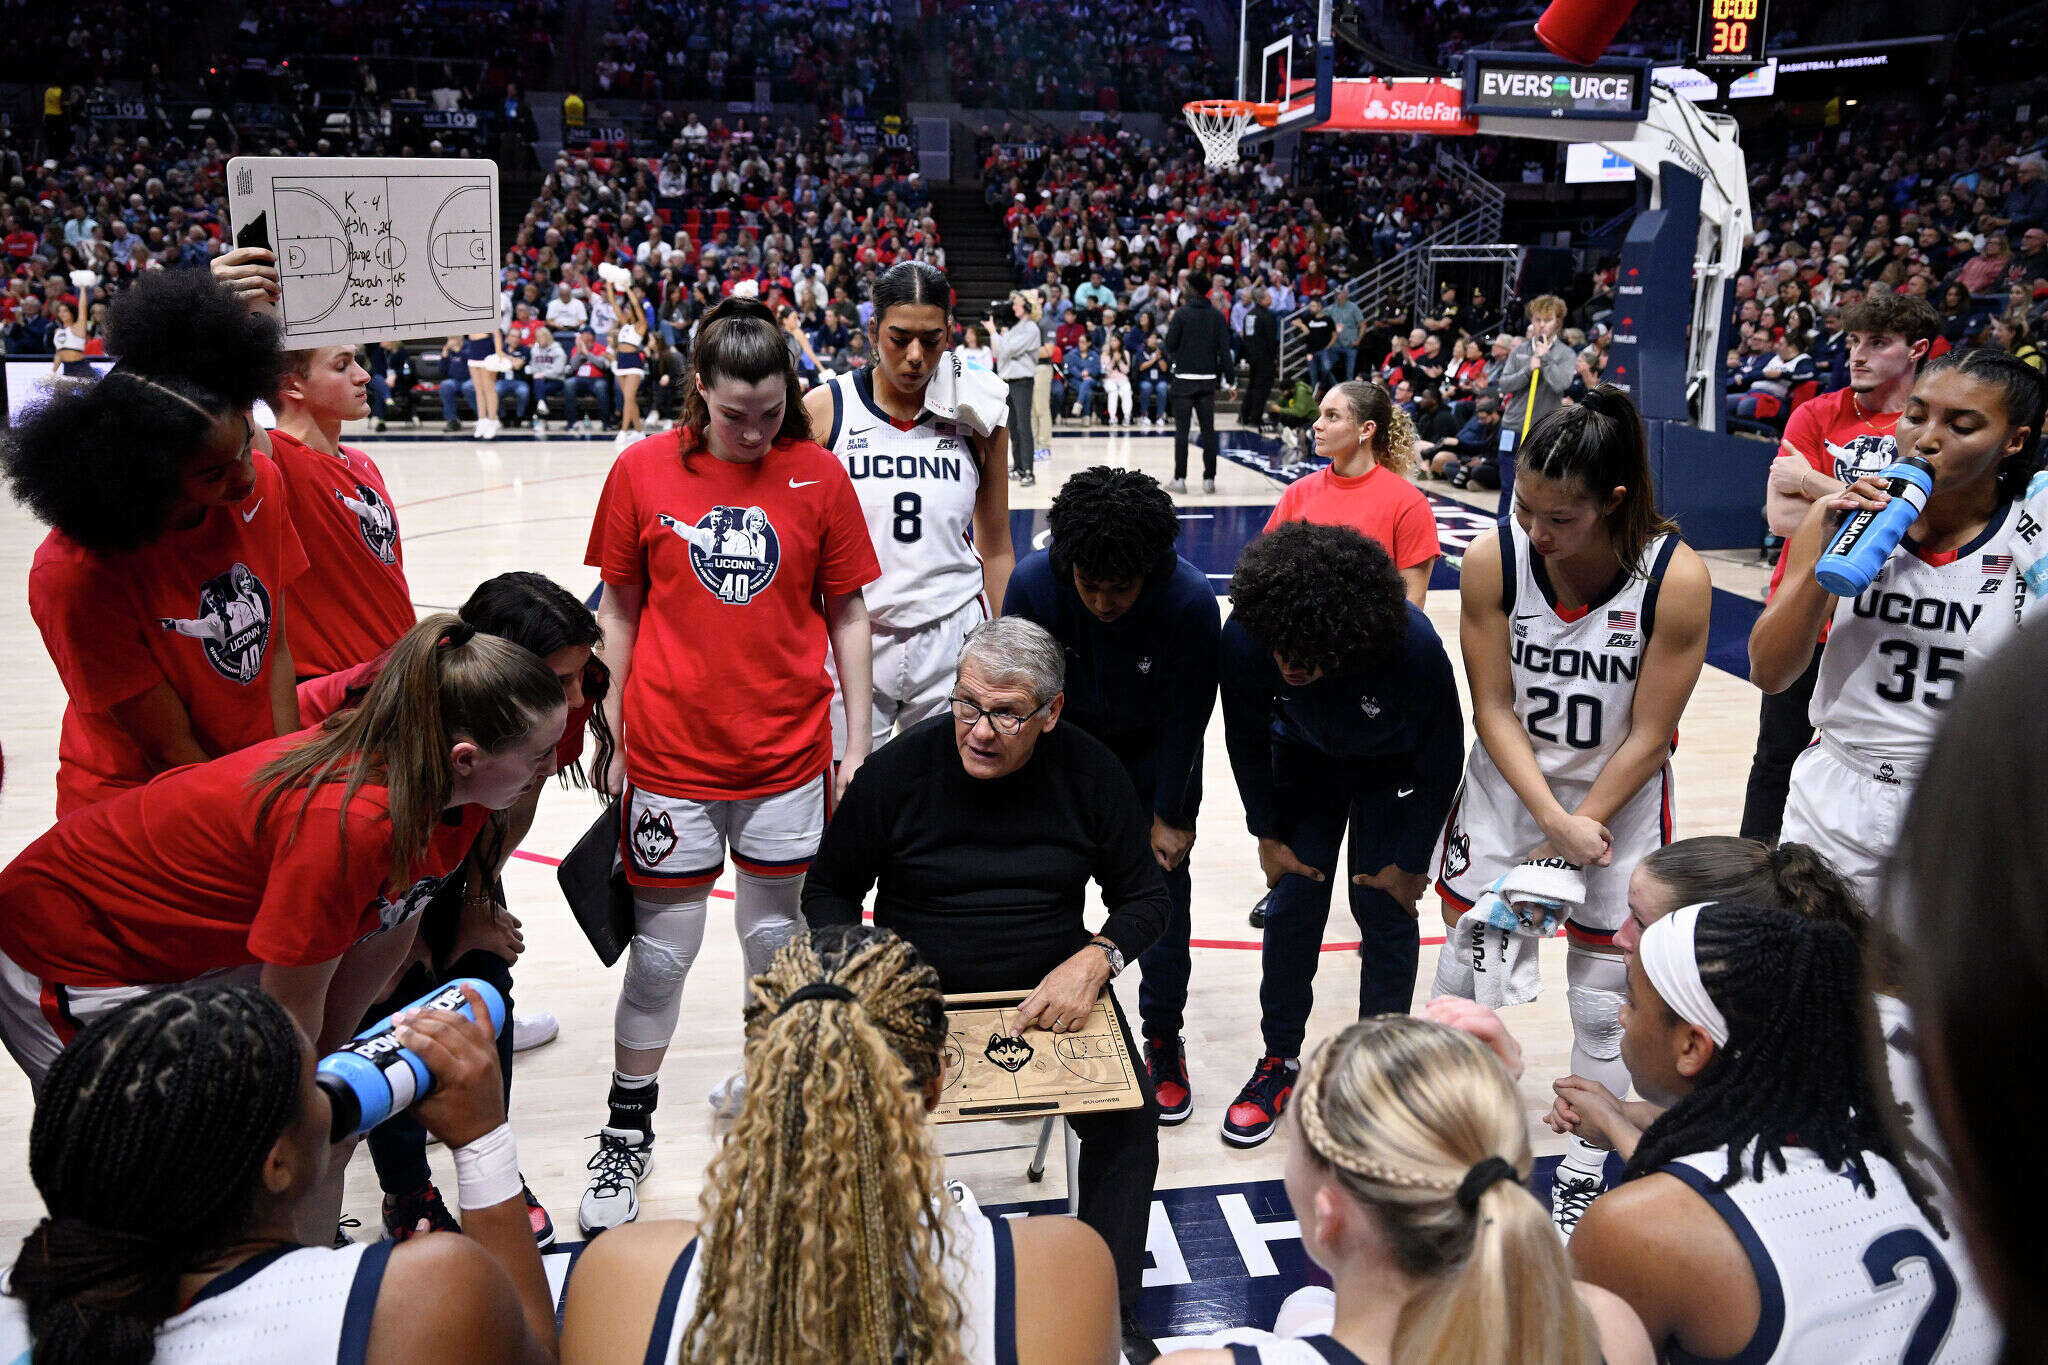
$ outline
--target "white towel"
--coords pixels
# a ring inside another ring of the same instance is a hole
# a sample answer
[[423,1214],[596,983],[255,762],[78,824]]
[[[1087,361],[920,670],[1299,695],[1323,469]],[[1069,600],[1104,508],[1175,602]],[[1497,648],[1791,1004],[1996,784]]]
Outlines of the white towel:
[[985,437],[1006,424],[1008,411],[1008,387],[993,372],[969,366],[956,350],[949,349],[942,354],[927,387],[924,400],[924,407],[937,417],[965,425],[978,436]]
[[1458,921],[1441,950],[1433,994],[1456,994],[1496,1009],[1531,1002],[1541,994],[1540,940],[1557,933],[1572,910],[1585,903],[1584,869],[1557,859],[1518,864],[1498,879]]
[[623,267],[611,262],[601,262],[597,268],[601,279],[611,284],[617,289],[624,289],[630,286],[632,279],[631,272]]

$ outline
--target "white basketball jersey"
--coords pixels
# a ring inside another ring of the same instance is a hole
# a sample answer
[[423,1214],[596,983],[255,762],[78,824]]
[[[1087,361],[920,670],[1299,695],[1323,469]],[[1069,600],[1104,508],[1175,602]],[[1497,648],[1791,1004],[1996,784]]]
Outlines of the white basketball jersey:
[[1679,542],[1674,534],[1659,535],[1645,547],[1638,574],[1624,576],[1610,593],[1572,621],[1560,616],[1546,571],[1520,524],[1509,517],[1501,535],[1515,707],[1546,779],[1591,783],[1630,733],[1634,692],[1653,624],[1662,577]]
[[[1756,1333],[1739,1358],[1751,1365],[1912,1361],[1919,1365],[1959,1365],[1996,1360],[2002,1335],[1987,1303],[1968,1274],[1966,1251],[1959,1234],[1939,1235],[1909,1196],[1895,1168],[1880,1158],[1865,1154],[1876,1186],[1874,1197],[1848,1172],[1830,1172],[1812,1151],[1788,1147],[1782,1174],[1767,1160],[1762,1181],[1744,1177],[1725,1190],[1715,1185],[1727,1170],[1725,1150],[1679,1158],[1662,1168],[1706,1199],[1739,1239],[1749,1257],[1761,1294],[1762,1311]],[[1668,1343],[1670,1360],[1693,1360]]]
[[[393,1242],[375,1242],[340,1248],[287,1248],[253,1257],[209,1282],[194,1302],[164,1322],[155,1335],[155,1358],[159,1365],[327,1365],[358,1365],[366,1359],[374,1310]],[[28,1365],[31,1345],[25,1306],[12,1296],[0,1296],[0,1364]]]
[[1973,658],[1990,653],[2014,628],[2015,550],[2019,543],[2022,509],[2016,502],[2000,507],[1980,537],[1937,564],[1919,555],[1910,540],[1901,543],[1863,594],[1837,604],[1810,709],[1810,722],[1836,742],[1879,763],[1921,764],[1929,755],[1933,736],[1964,680],[1966,651]]
[[[945,1226],[946,1272],[963,1311],[960,1335],[963,1357],[971,1365],[1015,1365],[1015,1277],[1011,1235],[1008,1221],[983,1214],[969,1189],[953,1180],[936,1204]],[[700,1287],[699,1239],[693,1239],[674,1264],[651,1335],[651,1343],[663,1343],[659,1352],[649,1350],[647,1359],[678,1360],[682,1339],[694,1315]]]
[[874,624],[895,631],[912,631],[954,614],[984,590],[981,562],[971,542],[975,504],[981,481],[980,453],[968,428],[921,411],[916,425],[905,431],[875,404],[870,373],[862,369],[832,380],[833,420],[826,446],[842,460],[860,500],[882,575],[864,591],[868,610]]
[[1221,1349],[1229,1351],[1234,1365],[1367,1365],[1358,1356],[1333,1338],[1325,1335],[1302,1338],[1284,1337],[1253,1329],[1232,1329],[1198,1339],[1182,1339],[1176,1342],[1175,1351],[1202,1349]]

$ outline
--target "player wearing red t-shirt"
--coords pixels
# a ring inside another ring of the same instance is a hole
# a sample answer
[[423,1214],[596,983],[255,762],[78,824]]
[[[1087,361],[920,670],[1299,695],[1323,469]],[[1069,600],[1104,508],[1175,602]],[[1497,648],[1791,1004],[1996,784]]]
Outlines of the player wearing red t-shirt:
[[[1849,345],[1849,387],[1810,400],[1792,414],[1770,473],[1765,512],[1772,533],[1790,538],[1814,502],[1834,496],[1858,478],[1887,466],[1895,459],[1892,434],[1940,324],[1938,316],[1926,300],[1893,293],[1845,308],[1842,318]],[[1775,842],[1779,834],[1793,763],[1814,739],[1809,713],[1821,652],[1817,641],[1811,664],[1785,691],[1762,696],[1758,739],[1749,776],[1740,830],[1743,837]],[[1785,571],[1786,555],[1782,549],[1765,600],[1774,596]]]
[[183,764],[201,762],[298,727],[283,593],[307,565],[287,512],[276,466],[253,451],[248,406],[275,389],[280,367],[275,320],[243,310],[227,291],[199,272],[154,272],[119,297],[109,322],[109,341],[121,364],[104,379],[60,393],[13,427],[1,453],[16,496],[53,529],[37,552],[29,578],[29,606],[69,695],[60,740],[57,811],[61,816]]
[[404,570],[397,520],[383,475],[367,455],[339,444],[342,422],[367,416],[367,371],[359,364],[354,346],[334,345],[287,353],[285,376],[277,395],[279,426],[270,434],[271,456],[283,476],[287,507],[310,560],[309,570],[285,596],[293,624],[294,665],[300,680],[342,670],[378,656],[409,630],[417,619]]
[[[79,1024],[150,989],[250,967],[324,1051],[347,1039],[412,948],[414,917],[468,852],[486,810],[509,808],[551,772],[566,712],[558,682],[530,653],[443,616],[431,617],[402,642],[360,708],[315,730],[274,738],[214,761],[180,768],[62,820],[0,872],[0,1035],[35,1083]],[[422,733],[442,735],[446,746],[422,749]]]
[[1287,487],[1263,529],[1268,532],[1289,520],[1350,527],[1386,548],[1403,580],[1406,597],[1418,606],[1424,605],[1433,568],[1441,550],[1434,514],[1427,497],[1405,477],[1414,464],[1415,431],[1407,416],[1394,407],[1385,387],[1368,381],[1352,380],[1335,385],[1324,395],[1313,430],[1316,452],[1331,460],[1329,466]]
[[[813,440],[794,364],[770,310],[755,301],[729,298],[709,310],[699,331],[681,426],[627,448],[614,464],[599,504],[585,560],[602,571],[605,660],[622,683],[603,704],[624,756],[600,776],[610,791],[623,794],[622,853],[627,880],[635,889],[636,924],[617,1012],[611,1110],[578,1219],[587,1234],[632,1220],[651,1148],[657,1073],[676,1026],[683,984],[702,940],[708,895],[730,843],[736,870],[735,915],[749,975],[757,974],[798,926],[799,879],[816,849],[832,799],[830,689],[824,666],[828,638],[849,715],[867,715],[871,706],[870,633],[862,589],[881,574],[857,495],[840,460]],[[866,726],[850,732],[837,779],[841,790],[870,749]]]

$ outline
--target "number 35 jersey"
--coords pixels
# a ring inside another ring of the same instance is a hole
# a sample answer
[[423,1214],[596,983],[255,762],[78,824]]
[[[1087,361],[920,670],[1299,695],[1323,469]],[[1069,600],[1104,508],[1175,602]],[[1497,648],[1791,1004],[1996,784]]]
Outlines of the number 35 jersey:
[[882,575],[866,592],[868,610],[875,625],[894,632],[912,632],[957,613],[983,591],[982,564],[970,538],[983,471],[971,430],[923,411],[909,428],[890,419],[874,400],[871,373],[858,370],[832,380],[833,424],[825,444],[842,462],[858,496]]
[[1580,611],[1561,611],[1541,558],[1533,552],[1525,530],[1510,516],[1502,528],[1503,576],[1510,629],[1510,659],[1516,709],[1546,780],[1591,783],[1630,732],[1635,689],[1653,626],[1662,579],[1679,541],[1672,533],[1653,538],[1645,548],[1636,573],[1620,575],[1604,596]]
[[1989,654],[2015,628],[2016,556],[2030,533],[2038,530],[2027,507],[2010,501],[1999,508],[1979,537],[1958,550],[1937,554],[1922,551],[1909,536],[1900,545],[1865,592],[1836,606],[1810,709],[1810,722],[1833,740],[1877,761],[1919,764],[1928,757],[1934,733],[1964,680],[1966,654],[1973,660]]

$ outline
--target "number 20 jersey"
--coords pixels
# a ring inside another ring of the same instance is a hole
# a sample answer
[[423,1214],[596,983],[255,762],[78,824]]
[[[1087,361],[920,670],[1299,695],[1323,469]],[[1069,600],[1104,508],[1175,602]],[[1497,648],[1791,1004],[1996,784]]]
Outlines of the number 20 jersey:
[[2015,554],[2036,531],[2033,504],[2002,504],[1978,538],[1955,552],[1929,556],[1905,538],[1864,593],[1837,603],[1809,713],[1812,724],[1836,742],[1878,761],[1921,763],[1929,756],[1934,733],[1964,680],[1966,652],[1972,660],[1988,654],[2014,628]]
[[1545,778],[1590,784],[1630,733],[1634,694],[1654,620],[1661,580],[1679,540],[1672,533],[1655,537],[1646,546],[1636,574],[1629,575],[1606,597],[1569,621],[1559,614],[1546,572],[1521,526],[1510,516],[1502,528],[1503,580],[1508,586],[1511,673],[1516,709]]
[[870,372],[858,370],[831,380],[834,419],[825,443],[845,467],[861,503],[870,538],[882,568],[882,577],[866,589],[867,608],[876,626],[899,632],[914,631],[957,613],[983,591],[982,564],[970,540],[983,470],[971,430],[923,411],[907,430],[890,419],[875,403]]

